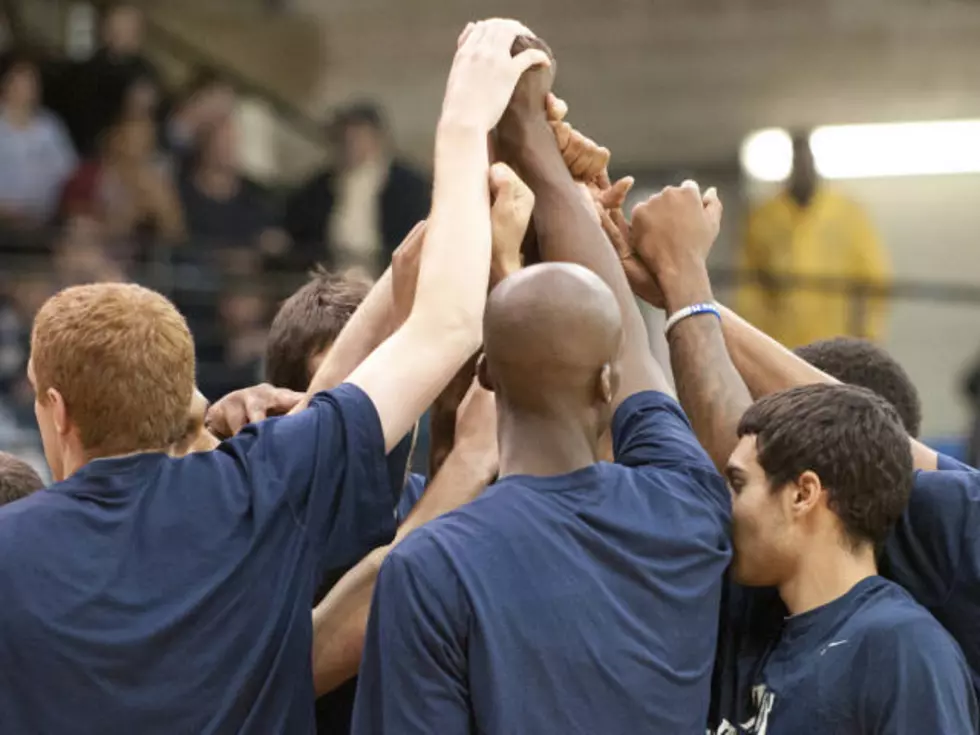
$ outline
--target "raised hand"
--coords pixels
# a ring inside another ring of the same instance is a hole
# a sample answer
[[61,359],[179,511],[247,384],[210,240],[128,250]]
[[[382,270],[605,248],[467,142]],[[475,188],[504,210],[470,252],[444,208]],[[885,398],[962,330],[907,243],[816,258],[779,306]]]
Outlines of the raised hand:
[[510,167],[502,163],[496,163],[490,169],[490,190],[493,201],[491,213],[492,238],[493,242],[490,283],[491,287],[522,267],[521,248],[530,220],[534,208],[535,198],[531,190]]
[[401,326],[410,314],[414,303],[426,227],[426,220],[416,224],[395,250],[392,256],[392,264],[393,330]]
[[[634,255],[650,273],[663,294],[667,307],[672,308],[688,305],[685,286],[707,283],[706,259],[719,232],[723,205],[713,188],[702,194],[694,181],[686,181],[679,187],[668,187],[633,209],[630,246]],[[626,257],[623,263],[630,263],[632,258]]]
[[667,187],[633,209],[631,245],[646,265],[657,275],[663,268],[691,261],[705,262],[719,231],[722,205],[713,187],[702,196],[697,183],[686,180],[680,187]]
[[269,416],[284,415],[301,403],[305,398],[305,394],[280,388],[264,383],[228,394],[212,406],[207,412],[206,425],[210,432],[220,438],[227,438],[235,435],[246,425],[263,420]]
[[448,80],[443,106],[442,119],[478,127],[481,131],[488,132],[496,125],[511,99],[518,81],[524,72],[534,67],[550,68],[551,60],[546,51],[530,48],[512,57],[511,48],[518,36],[533,36],[532,32],[515,20],[492,19],[468,25],[460,38],[458,48]]

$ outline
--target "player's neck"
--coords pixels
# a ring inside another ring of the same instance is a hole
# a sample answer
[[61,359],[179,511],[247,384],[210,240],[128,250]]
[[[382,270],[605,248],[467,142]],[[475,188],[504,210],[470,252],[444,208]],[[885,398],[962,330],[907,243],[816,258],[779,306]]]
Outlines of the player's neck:
[[580,422],[552,417],[517,415],[507,412],[500,412],[498,438],[500,457],[500,479],[510,475],[556,476],[570,473],[593,464],[598,460],[598,444],[595,429]]
[[853,552],[837,540],[801,554],[801,561],[794,575],[779,588],[780,594],[790,613],[795,615],[809,611],[830,603],[846,594],[861,581],[878,573],[873,549],[870,545]]

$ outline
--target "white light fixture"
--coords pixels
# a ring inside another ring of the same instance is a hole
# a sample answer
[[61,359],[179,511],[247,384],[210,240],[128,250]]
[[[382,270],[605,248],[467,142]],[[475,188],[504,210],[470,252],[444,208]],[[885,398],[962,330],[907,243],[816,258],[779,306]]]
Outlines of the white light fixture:
[[[825,178],[832,179],[913,176],[980,172],[980,120],[947,121],[828,126],[818,128],[811,133],[810,142],[818,172]],[[789,175],[792,164],[792,146],[789,134],[785,130],[767,129],[750,135],[743,144],[741,159],[743,169],[749,177],[764,181],[782,181]]]
[[793,155],[791,138],[787,130],[772,128],[758,131],[748,136],[742,144],[740,158],[743,170],[752,178],[763,181],[774,182],[785,180],[791,172]]

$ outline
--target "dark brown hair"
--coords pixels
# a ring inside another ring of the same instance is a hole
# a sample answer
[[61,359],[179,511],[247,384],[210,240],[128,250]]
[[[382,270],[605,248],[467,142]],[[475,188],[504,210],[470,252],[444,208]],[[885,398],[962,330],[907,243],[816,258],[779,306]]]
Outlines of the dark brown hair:
[[864,339],[843,337],[814,342],[796,349],[795,353],[810,364],[840,381],[872,390],[891,404],[897,411],[908,434],[913,437],[918,437],[921,429],[922,414],[921,401],[917,390],[904,368],[885,350],[872,342]]
[[312,356],[331,345],[370,290],[370,286],[363,281],[333,275],[318,267],[312,274],[311,280],[285,301],[274,318],[268,337],[265,364],[266,380],[274,386],[305,392],[312,377],[309,373],[309,361]]
[[19,500],[43,488],[44,483],[39,475],[29,464],[9,453],[0,451],[0,506]]
[[911,488],[913,465],[908,437],[894,408],[886,401],[871,391],[857,386],[820,384],[801,387],[768,396],[755,403],[743,416],[738,428],[738,436],[755,436],[759,463],[765,472],[773,490],[795,481],[807,470],[817,474],[829,497],[829,507],[841,520],[846,534],[855,547],[868,543],[880,546],[905,509]]

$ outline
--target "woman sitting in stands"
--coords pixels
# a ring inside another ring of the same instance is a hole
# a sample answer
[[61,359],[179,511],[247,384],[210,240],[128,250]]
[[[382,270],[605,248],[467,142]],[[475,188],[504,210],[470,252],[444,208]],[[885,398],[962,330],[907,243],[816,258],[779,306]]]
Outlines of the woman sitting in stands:
[[127,239],[140,234],[151,234],[168,241],[180,241],[184,235],[184,218],[169,167],[157,155],[154,123],[148,117],[124,119],[108,130],[102,143],[100,156],[81,165],[65,188],[62,200],[62,214],[67,217],[80,216],[94,217],[102,223],[108,236],[113,239]]

